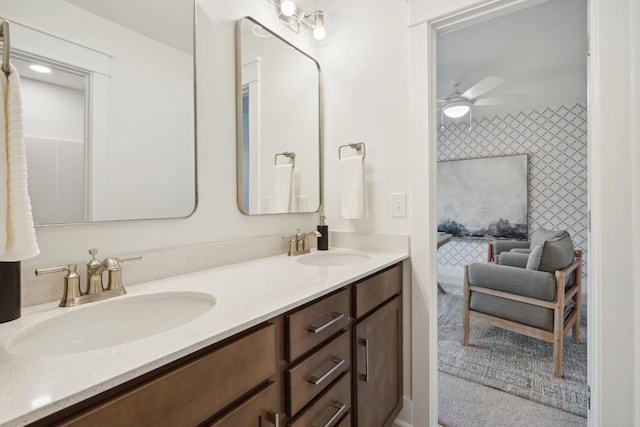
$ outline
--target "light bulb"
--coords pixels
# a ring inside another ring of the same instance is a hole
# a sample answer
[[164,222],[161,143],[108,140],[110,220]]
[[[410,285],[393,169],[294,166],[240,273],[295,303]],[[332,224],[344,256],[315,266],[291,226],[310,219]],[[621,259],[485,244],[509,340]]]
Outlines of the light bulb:
[[29,68],[34,71],[41,73],[49,74],[53,71],[48,67],[41,65],[36,64],[32,64]]
[[292,0],[283,0],[280,4],[280,8],[281,12],[283,15],[288,17],[293,15],[295,11],[296,7],[294,1]]
[[326,35],[326,30],[324,26],[322,25],[315,25],[313,29],[313,37],[317,40],[319,41],[324,39]]

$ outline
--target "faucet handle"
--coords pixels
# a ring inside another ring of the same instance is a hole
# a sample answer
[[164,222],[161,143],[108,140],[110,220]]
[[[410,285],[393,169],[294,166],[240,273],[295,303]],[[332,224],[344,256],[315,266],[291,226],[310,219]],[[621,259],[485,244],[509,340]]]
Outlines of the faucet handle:
[[92,258],[87,265],[89,267],[95,267],[100,265],[100,261],[96,258],[97,252],[98,254],[98,249],[96,248],[92,248],[88,251],[91,256],[92,254]]
[[54,273],[67,271],[68,273],[65,279],[63,294],[59,305],[63,307],[72,305],[76,305],[75,301],[82,295],[80,288],[80,277],[77,271],[77,264],[69,264],[69,265],[47,268],[40,268],[35,270],[35,274],[38,275]]
[[142,260],[142,256],[132,256],[130,257],[114,258],[111,260],[116,261],[107,267],[108,273],[108,279],[107,290],[116,290],[122,294],[127,293],[122,282],[122,274],[120,264],[127,262],[137,261]]

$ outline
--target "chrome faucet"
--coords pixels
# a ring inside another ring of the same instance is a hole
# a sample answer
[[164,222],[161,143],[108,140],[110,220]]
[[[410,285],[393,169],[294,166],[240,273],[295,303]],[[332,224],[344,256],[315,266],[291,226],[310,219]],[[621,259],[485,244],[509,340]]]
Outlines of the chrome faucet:
[[289,245],[288,256],[295,256],[303,254],[310,253],[310,249],[309,238],[311,236],[322,237],[321,233],[315,230],[310,232],[302,233],[300,228],[298,228],[296,234],[282,236],[283,239],[289,239]]
[[[92,259],[87,265],[87,283],[85,292],[83,293],[80,288],[80,277],[77,272],[77,265],[75,264],[64,266],[40,269],[35,270],[36,275],[67,271],[68,275],[65,278],[65,283],[63,295],[59,305],[62,307],[74,306],[86,303],[105,299],[125,294],[126,291],[122,282],[121,269],[120,264],[125,262],[141,260],[142,256],[137,256],[122,258],[106,258],[101,262],[96,257],[98,250],[93,248],[88,251],[92,255]],[[104,271],[108,271],[108,280],[106,289],[103,284],[103,275]]]

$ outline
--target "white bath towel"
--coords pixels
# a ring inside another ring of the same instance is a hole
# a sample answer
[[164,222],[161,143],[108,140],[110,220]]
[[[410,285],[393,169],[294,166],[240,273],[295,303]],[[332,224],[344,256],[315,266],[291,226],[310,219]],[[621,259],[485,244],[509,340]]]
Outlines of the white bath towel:
[[276,164],[274,170],[274,185],[272,205],[272,209],[273,213],[284,213],[291,212],[293,191],[293,164]]
[[340,183],[341,187],[341,217],[344,219],[358,219],[363,217],[365,212],[365,192],[364,169],[364,156],[353,156],[340,159],[340,163],[341,179]]
[[24,141],[22,111],[22,101],[20,89],[20,79],[15,67],[11,66],[9,77],[0,71],[0,77],[3,97],[0,106],[2,119],[0,135],[0,261],[20,261],[32,258],[39,254],[39,250],[36,237],[28,188],[28,179],[26,149]]

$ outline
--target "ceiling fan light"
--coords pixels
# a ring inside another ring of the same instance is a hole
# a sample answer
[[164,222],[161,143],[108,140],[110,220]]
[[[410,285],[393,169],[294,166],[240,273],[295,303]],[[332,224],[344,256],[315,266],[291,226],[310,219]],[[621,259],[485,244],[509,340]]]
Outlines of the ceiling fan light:
[[458,118],[463,116],[469,112],[471,105],[471,103],[467,101],[455,101],[444,105],[443,110],[444,114],[448,117],[453,118]]

